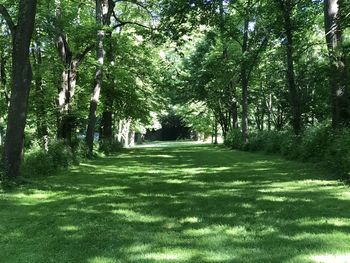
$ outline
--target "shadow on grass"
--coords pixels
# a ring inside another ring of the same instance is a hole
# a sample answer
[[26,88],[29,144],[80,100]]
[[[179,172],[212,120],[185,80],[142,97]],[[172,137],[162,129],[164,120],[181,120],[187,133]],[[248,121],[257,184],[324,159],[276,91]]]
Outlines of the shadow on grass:
[[110,157],[83,164],[65,173],[39,182],[37,187],[28,186],[16,192],[0,195],[0,234],[1,262],[91,262],[320,262],[329,255],[350,257],[350,196],[348,188],[335,181],[327,179],[324,173],[312,165],[289,162],[275,157],[231,151],[222,148],[209,146],[187,146],[166,147],[134,149],[115,157]]

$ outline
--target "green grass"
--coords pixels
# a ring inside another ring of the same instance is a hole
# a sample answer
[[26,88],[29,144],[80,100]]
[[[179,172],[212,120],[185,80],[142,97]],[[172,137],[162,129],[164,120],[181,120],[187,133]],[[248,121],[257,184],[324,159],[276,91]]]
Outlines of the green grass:
[[0,262],[85,262],[89,263],[132,262],[350,262],[350,188],[330,178],[314,165],[287,161],[275,157],[234,151],[207,145],[188,145],[184,143],[177,146],[166,144],[160,147],[131,149],[119,155],[85,163],[65,173],[39,180],[34,184],[28,185],[12,192],[0,193]]

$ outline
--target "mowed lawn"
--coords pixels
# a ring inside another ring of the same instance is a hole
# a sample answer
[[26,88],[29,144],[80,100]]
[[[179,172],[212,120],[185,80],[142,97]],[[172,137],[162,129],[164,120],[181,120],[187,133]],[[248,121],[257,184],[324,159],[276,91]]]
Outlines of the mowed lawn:
[[0,194],[0,263],[28,262],[85,262],[89,263],[134,262],[350,262],[350,187],[332,179],[316,165],[285,161],[277,157],[235,151],[208,145],[162,144],[157,147],[131,149],[112,157],[87,162],[66,172],[44,179],[37,179],[36,183],[22,187],[16,191]]

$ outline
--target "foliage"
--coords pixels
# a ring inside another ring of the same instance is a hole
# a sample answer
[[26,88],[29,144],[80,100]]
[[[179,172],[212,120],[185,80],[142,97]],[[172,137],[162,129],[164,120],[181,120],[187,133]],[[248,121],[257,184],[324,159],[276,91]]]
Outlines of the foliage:
[[66,168],[73,164],[74,162],[73,153],[71,147],[67,145],[64,141],[57,140],[50,143],[47,154],[52,157],[52,164],[55,169]]
[[40,147],[36,146],[26,153],[22,167],[22,172],[23,176],[28,177],[48,176],[53,174],[56,170],[54,165],[54,161],[52,156],[50,155]]
[[224,144],[229,147],[233,148],[234,149],[242,150],[245,148],[245,144],[241,133],[238,129],[233,129],[229,131],[225,138]]
[[327,140],[333,142],[329,146],[325,155],[326,162],[329,167],[337,174],[338,174],[347,180],[350,180],[350,129],[344,129],[337,132],[335,135],[331,134],[331,138]]
[[350,167],[350,129],[343,129],[339,131],[334,131],[326,124],[318,124],[320,125],[310,127],[300,136],[295,136],[292,132],[286,131],[269,131],[257,132],[251,135],[249,141],[246,145],[238,144],[241,140],[238,133],[228,138],[235,138],[234,143],[228,144],[230,146],[236,149],[252,151],[260,151],[271,154],[279,154],[289,159],[303,161],[308,161],[321,163],[326,167],[331,169],[334,173],[347,179],[349,179]]
[[99,144],[99,151],[107,155],[114,154],[120,152],[123,147],[123,145],[122,143],[117,141],[117,140],[110,141],[104,140],[106,141],[100,141]]
[[302,141],[301,148],[303,149],[300,156],[302,160],[313,160],[317,161],[322,160],[327,153],[328,149],[331,148],[334,141],[334,132],[328,124],[321,124],[309,127],[304,133],[302,137]]
[[39,142],[36,141],[32,142],[30,149],[26,151],[26,153],[22,167],[22,171],[23,175],[28,177],[43,176],[48,176],[54,174],[58,171],[63,169],[64,170],[69,167],[73,165],[78,165],[82,161],[87,158],[87,153],[88,153],[86,145],[83,141],[77,140],[72,143],[72,147],[68,146],[66,142],[58,140],[56,140],[49,143],[47,151],[42,148]]

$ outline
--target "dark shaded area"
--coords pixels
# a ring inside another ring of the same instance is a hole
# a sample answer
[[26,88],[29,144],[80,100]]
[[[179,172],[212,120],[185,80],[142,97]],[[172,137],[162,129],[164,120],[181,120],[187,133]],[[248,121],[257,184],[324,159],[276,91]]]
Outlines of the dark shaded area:
[[162,128],[158,130],[153,129],[151,130],[147,130],[147,132],[145,136],[145,140],[152,141],[171,141],[180,140],[191,139],[191,129],[184,124],[180,117],[174,114],[170,114],[162,117],[160,121],[162,126]]

